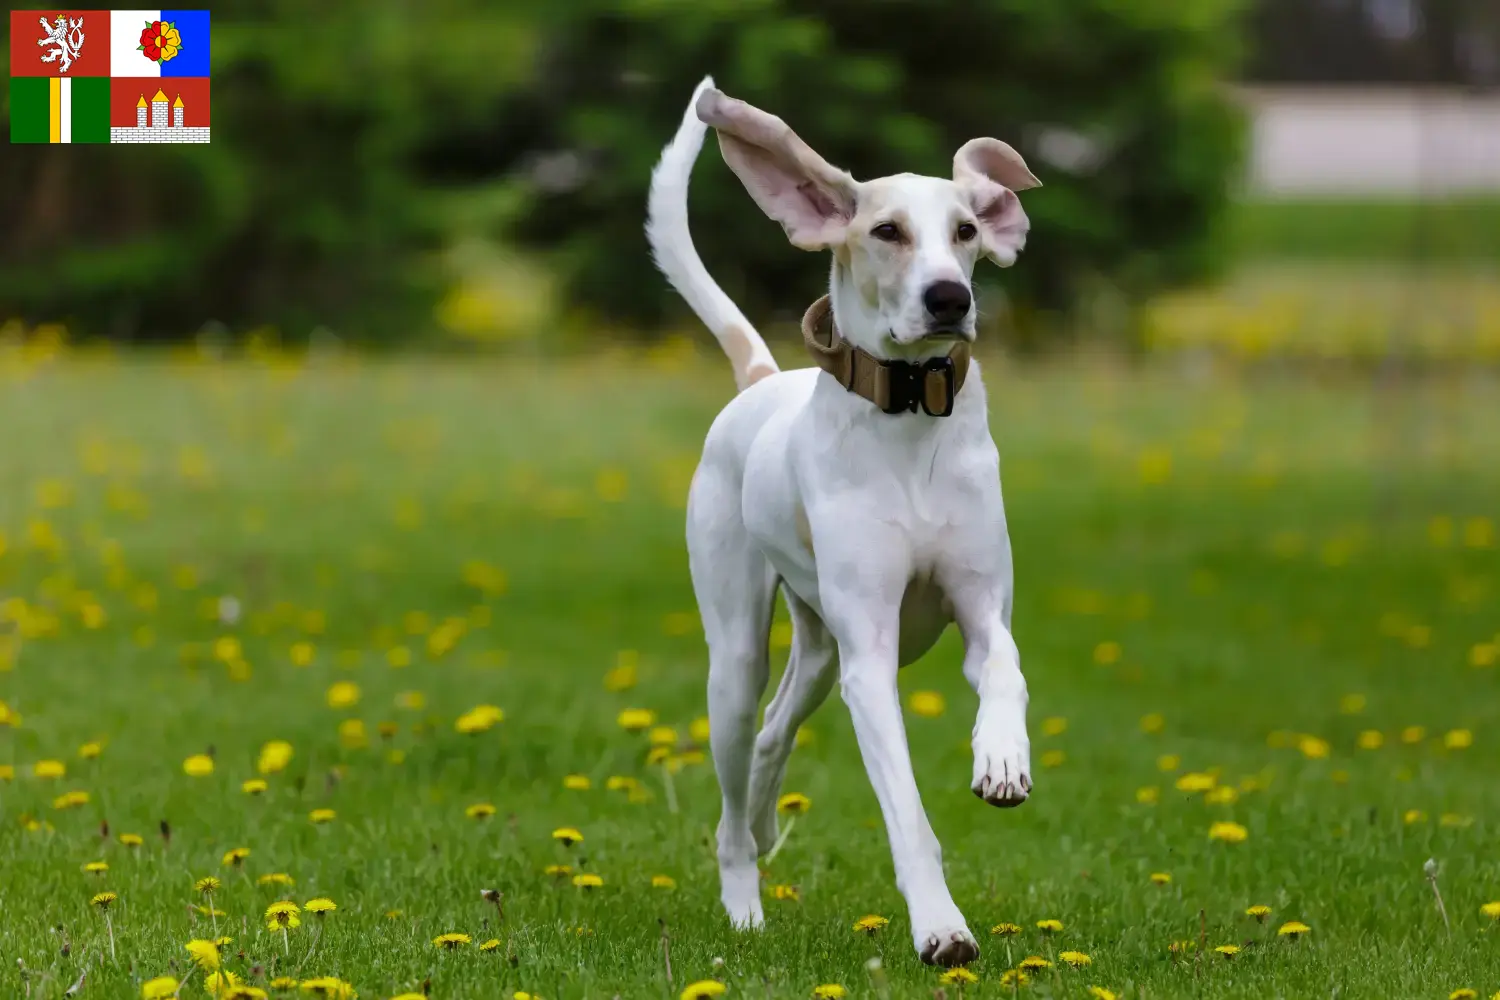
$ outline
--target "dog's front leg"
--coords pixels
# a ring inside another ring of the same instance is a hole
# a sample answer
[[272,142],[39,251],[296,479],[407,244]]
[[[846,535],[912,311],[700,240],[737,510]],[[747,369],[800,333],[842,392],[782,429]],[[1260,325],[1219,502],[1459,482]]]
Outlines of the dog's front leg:
[[964,674],[979,696],[980,703],[971,739],[974,758],[972,791],[986,801],[1001,808],[1021,805],[1031,792],[1030,750],[1026,722],[1028,691],[1020,668],[1018,648],[1007,626],[1000,599],[985,585],[954,587],[952,598],[965,645]]
[[915,947],[924,963],[959,966],[977,959],[979,949],[948,889],[942,868],[941,849],[923,809],[910,758],[897,689],[899,613],[905,577],[884,575],[852,562],[834,566],[825,547],[818,545],[825,618],[839,645],[841,695],[850,711],[859,747],[887,827],[898,888],[907,902]]

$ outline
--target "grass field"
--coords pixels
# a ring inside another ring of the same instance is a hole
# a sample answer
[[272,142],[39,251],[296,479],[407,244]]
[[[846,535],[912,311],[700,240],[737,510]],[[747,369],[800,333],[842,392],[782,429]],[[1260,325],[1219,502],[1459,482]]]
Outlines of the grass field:
[[[835,697],[808,724],[785,787],[811,799],[766,876],[768,929],[736,937],[719,912],[712,842],[718,791],[702,752],[705,658],[685,566],[680,509],[699,441],[732,386],[719,359],[653,365],[619,358],[540,371],[481,364],[222,365],[78,359],[41,365],[0,359],[0,859],[0,994],[56,998],[88,972],[77,997],[131,998],[154,976],[186,980],[181,996],[203,996],[208,977],[184,947],[190,939],[228,938],[212,964],[262,990],[335,976],[366,997],[676,997],[695,980],[722,979],[730,996],[792,998],[835,983],[855,997],[1427,997],[1500,992],[1500,923],[1481,910],[1500,897],[1500,615],[1495,496],[1500,495],[1500,388],[1478,380],[1408,383],[1378,392],[1365,382],[1190,380],[1163,369],[987,366],[1017,562],[1016,633],[1030,685],[1036,792],[1021,810],[995,811],[968,792],[973,694],[963,684],[953,635],[901,678],[927,714],[907,711],[914,761],[955,894],[984,950],[968,986],[918,964],[846,710]],[[267,929],[268,905],[320,897],[338,908],[285,931]],[[624,709],[649,709],[667,733],[625,731]],[[1030,955],[1053,963],[1016,988],[1004,973]],[[1447,922],[1422,871],[1435,858]],[[871,936],[851,930],[867,914],[891,920]],[[450,951],[433,943],[448,932],[469,936]]]

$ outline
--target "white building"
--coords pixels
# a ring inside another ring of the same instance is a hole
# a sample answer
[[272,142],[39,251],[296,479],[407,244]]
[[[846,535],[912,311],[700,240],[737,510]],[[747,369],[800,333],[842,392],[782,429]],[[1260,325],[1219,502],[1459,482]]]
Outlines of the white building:
[[210,141],[210,128],[202,126],[185,127],[185,105],[180,94],[170,103],[165,93],[160,88],[148,102],[143,92],[136,106],[136,123],[134,127],[110,127],[110,143],[206,143]]

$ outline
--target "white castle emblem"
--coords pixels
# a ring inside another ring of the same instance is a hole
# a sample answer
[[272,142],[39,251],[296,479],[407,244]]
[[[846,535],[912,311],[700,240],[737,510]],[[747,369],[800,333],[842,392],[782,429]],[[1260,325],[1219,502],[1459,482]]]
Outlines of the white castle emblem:
[[53,46],[54,50],[41,57],[41,62],[46,63],[61,61],[59,68],[60,72],[67,72],[79,54],[85,38],[83,30],[83,17],[71,20],[60,13],[51,26],[45,18],[39,18],[38,23],[46,33],[45,37],[37,41],[38,46],[44,47]]

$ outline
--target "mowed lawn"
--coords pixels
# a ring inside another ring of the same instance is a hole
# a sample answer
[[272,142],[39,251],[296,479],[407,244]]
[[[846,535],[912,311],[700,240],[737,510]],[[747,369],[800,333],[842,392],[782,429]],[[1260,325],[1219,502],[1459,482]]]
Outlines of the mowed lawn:
[[[785,786],[811,800],[766,875],[766,931],[735,936],[719,911],[713,843],[719,796],[702,737],[706,659],[686,569],[681,510],[702,434],[733,388],[722,360],[612,358],[545,368],[484,362],[209,363],[94,359],[0,363],[0,776],[0,994],[59,998],[87,972],[77,997],[132,997],[154,976],[186,979],[181,996],[205,995],[186,942],[223,936],[220,969],[258,988],[335,976],[367,998],[676,997],[695,980],[722,979],[732,997],[800,997],[837,983],[851,996],[1448,997],[1455,989],[1500,992],[1500,923],[1481,908],[1500,899],[1500,387],[1481,378],[1375,384],[1366,377],[1301,380],[1090,365],[986,366],[1017,564],[1015,631],[1030,686],[1035,792],[1024,808],[1000,812],[968,792],[974,695],[963,684],[955,635],[904,674],[907,722],[916,768],[955,897],[982,943],[973,984],[949,983],[916,960],[876,804],[837,696],[810,720]],[[267,906],[320,898],[338,907],[283,931],[267,929]],[[1017,988],[1003,974],[1030,955],[1052,962]],[[622,728],[625,709],[648,709],[667,733]],[[870,936],[851,929],[868,914],[891,922]],[[1433,858],[1446,918],[1422,869]]]

